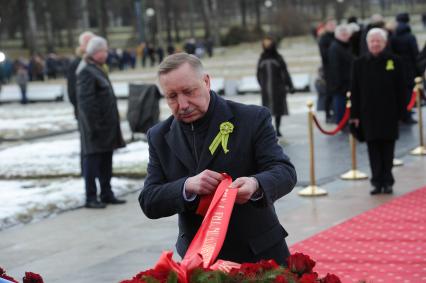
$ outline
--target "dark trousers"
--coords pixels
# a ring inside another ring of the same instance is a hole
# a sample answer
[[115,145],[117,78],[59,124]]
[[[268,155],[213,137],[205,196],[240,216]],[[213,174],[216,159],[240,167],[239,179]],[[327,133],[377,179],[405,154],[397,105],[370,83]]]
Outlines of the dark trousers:
[[341,95],[339,95],[337,94],[333,96],[333,104],[335,123],[338,124],[342,119],[344,115],[346,108],[346,97]]
[[395,141],[376,140],[367,142],[368,152],[371,170],[372,174],[371,183],[374,187],[379,187],[392,186],[394,183],[394,178],[392,174],[393,161],[394,155]]
[[111,187],[110,182],[112,175],[112,151],[110,152],[98,153],[85,155],[83,161],[83,170],[85,182],[86,196],[86,201],[92,201],[97,199],[97,195],[96,178],[98,178],[100,184],[101,190],[101,199],[109,198],[114,196]]
[[332,112],[333,96],[331,94],[327,93],[325,97],[324,106],[325,110],[326,118],[329,118],[328,119],[332,117]]
[[21,104],[26,104],[28,102],[27,97],[27,86],[24,84],[19,84],[19,85],[21,92]]

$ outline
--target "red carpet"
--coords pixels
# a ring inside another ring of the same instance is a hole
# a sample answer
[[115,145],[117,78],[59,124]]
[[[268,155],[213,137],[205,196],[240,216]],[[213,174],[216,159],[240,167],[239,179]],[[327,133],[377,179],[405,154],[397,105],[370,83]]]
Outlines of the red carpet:
[[426,282],[426,187],[425,187],[400,197],[355,217],[296,244],[291,247],[291,252],[301,252],[307,254],[317,263],[315,270],[321,275],[327,272],[334,273],[339,276],[342,282],[358,282],[365,279],[368,283],[386,282],[411,283]]

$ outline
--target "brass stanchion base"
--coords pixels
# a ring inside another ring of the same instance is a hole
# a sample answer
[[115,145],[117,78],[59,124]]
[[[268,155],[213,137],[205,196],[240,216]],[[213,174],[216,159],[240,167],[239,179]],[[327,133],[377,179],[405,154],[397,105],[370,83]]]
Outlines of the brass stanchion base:
[[327,195],[327,191],[316,186],[308,186],[297,193],[301,196],[322,196]]
[[393,159],[393,166],[396,166],[394,167],[399,166],[403,166],[404,162],[402,160],[398,159]]
[[358,170],[351,170],[341,175],[341,179],[346,180],[358,180],[367,179],[368,177],[368,175]]
[[420,146],[416,148],[410,152],[413,155],[426,155],[426,148],[424,146]]

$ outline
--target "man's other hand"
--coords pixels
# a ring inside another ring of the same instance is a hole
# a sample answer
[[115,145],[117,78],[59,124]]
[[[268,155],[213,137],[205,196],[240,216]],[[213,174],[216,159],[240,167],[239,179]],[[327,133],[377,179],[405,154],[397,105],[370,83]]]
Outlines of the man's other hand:
[[192,177],[188,178],[185,184],[185,190],[187,194],[207,195],[208,194],[214,193],[216,189],[220,182],[224,179],[223,175],[217,172],[209,170],[204,170],[204,171]]
[[239,204],[243,204],[249,201],[254,193],[258,190],[258,184],[257,180],[253,177],[240,177],[235,180],[230,186],[230,188],[234,188],[238,189],[238,191],[235,202]]

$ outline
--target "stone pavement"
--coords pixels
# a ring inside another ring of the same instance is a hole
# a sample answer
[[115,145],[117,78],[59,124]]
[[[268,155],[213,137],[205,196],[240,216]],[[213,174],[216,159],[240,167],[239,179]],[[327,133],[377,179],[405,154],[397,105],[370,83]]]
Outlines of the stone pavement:
[[[19,278],[26,270],[42,274],[47,282],[92,282],[117,282],[150,267],[156,262],[162,251],[173,248],[177,232],[177,220],[176,216],[155,220],[147,219],[140,210],[137,200],[138,193],[127,195],[128,204],[121,206],[110,206],[105,210],[97,211],[81,209],[65,212],[57,216],[35,223],[12,228],[0,232],[0,263],[12,276]],[[292,244],[405,193],[426,185],[426,157],[407,156],[408,150],[417,145],[417,126],[403,127],[397,147],[397,156],[403,159],[405,166],[394,168],[396,180],[394,196],[379,195],[373,197],[369,195],[370,186],[368,181],[340,181],[338,176],[350,168],[347,134],[339,134],[334,137],[323,136],[315,129],[317,174],[320,185],[329,192],[328,196],[313,198],[298,197],[297,192],[302,187],[297,187],[293,192],[276,202],[276,207],[280,220],[289,233],[288,244]],[[306,137],[306,113],[297,113],[284,118],[282,129],[288,144],[283,147],[295,164],[299,175],[299,184],[303,185],[308,182],[308,147]],[[365,152],[365,145],[360,145],[358,154],[361,171],[369,173]]]

